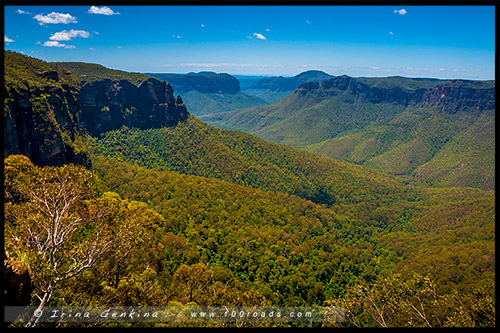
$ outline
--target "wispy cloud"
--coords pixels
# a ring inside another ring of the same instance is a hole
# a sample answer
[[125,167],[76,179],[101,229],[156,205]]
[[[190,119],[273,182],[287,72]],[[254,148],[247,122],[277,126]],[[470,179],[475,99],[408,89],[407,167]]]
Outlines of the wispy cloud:
[[256,33],[256,32],[252,35],[258,39],[265,40],[267,40],[267,38],[263,35],[259,33]]
[[18,9],[17,8],[16,13],[21,14],[28,15],[32,15],[30,12],[24,11],[20,9]]
[[394,35],[394,34],[391,30],[389,33],[390,35]]
[[47,41],[42,44],[42,45],[46,47],[57,47],[62,48],[60,47],[67,48],[77,48],[73,45],[67,45],[58,41]]
[[82,30],[75,30],[71,29],[70,31],[65,30],[58,32],[54,33],[49,39],[53,41],[68,41],[77,37],[88,38],[90,37],[90,33],[86,31]]
[[[70,49],[77,47],[73,45],[68,45],[60,42],[63,41],[69,41],[73,39],[78,37],[85,38],[89,38],[91,34],[87,31],[81,30],[75,30],[71,29],[70,31],[64,30],[53,34],[49,37],[50,41],[45,41],[42,45],[46,47],[52,47],[65,48]],[[36,44],[41,44],[40,42]]]
[[76,18],[69,14],[65,14],[53,12],[52,13],[45,15],[39,14],[34,16],[34,18],[38,21],[40,25],[49,24],[62,24],[77,23],[77,22]]
[[394,13],[401,15],[405,15],[407,13],[406,9],[402,8],[404,9],[394,10]]
[[16,41],[9,38],[5,35],[4,36],[4,43],[10,43]]
[[92,14],[96,14],[107,15],[107,16],[112,15],[118,15],[121,13],[113,11],[112,9],[106,6],[100,7],[95,6],[91,6],[91,8],[87,11]]

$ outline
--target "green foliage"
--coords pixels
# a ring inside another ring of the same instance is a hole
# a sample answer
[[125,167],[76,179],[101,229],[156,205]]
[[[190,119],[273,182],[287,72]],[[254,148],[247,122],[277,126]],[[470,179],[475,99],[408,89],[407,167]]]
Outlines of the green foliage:
[[422,182],[426,184],[444,187],[455,186],[467,186],[485,189],[495,189],[495,116],[494,111],[488,111],[482,113],[473,124],[447,142],[440,151],[435,154],[431,160],[424,164],[419,166],[412,174]]
[[[421,190],[422,199],[386,205],[372,212],[364,223],[302,199],[284,194],[265,192],[214,179],[150,170],[111,159],[95,156],[94,164],[99,174],[110,188],[129,198],[147,202],[169,222],[163,226],[171,239],[163,244],[174,243],[185,253],[191,253],[190,257],[163,256],[154,267],[162,267],[157,278],[163,281],[171,281],[169,300],[195,301],[199,304],[222,304],[215,300],[223,300],[229,304],[242,304],[242,299],[229,297],[250,288],[260,292],[263,298],[257,304],[322,304],[329,300],[347,298],[351,287],[361,283],[374,290],[382,291],[377,284],[372,285],[379,277],[392,272],[400,272],[402,281],[411,280],[415,271],[428,275],[427,280],[441,297],[457,297],[454,303],[468,302],[468,292],[481,281],[486,285],[493,283],[494,271],[494,195],[490,192],[462,189],[442,190]],[[196,262],[207,266],[194,266],[205,272],[212,270],[212,277],[200,273],[191,298],[185,287],[190,282],[179,278]],[[394,320],[387,325],[427,325],[409,310],[401,312],[393,305]],[[451,323],[450,311],[437,309],[435,313]],[[477,302],[487,302],[489,296],[479,293]],[[410,290],[419,287],[412,282],[404,282]],[[373,321],[364,321],[363,326],[375,325]],[[172,265],[176,257],[182,264]],[[385,292],[391,291],[392,285],[384,288]]]
[[[385,322],[389,326],[428,325],[412,308],[415,299],[421,299],[426,315],[438,316],[443,326],[490,326],[492,297],[486,290],[471,291],[480,281],[486,287],[494,282],[494,193],[477,190],[453,189],[419,190],[421,199],[389,202],[369,212],[364,219],[346,213],[350,210],[339,204],[332,209],[291,195],[263,191],[212,178],[184,175],[176,172],[156,171],[95,155],[93,163],[101,180],[100,191],[112,190],[120,193],[106,192],[93,199],[96,207],[106,207],[105,220],[121,238],[96,265],[62,284],[53,297],[53,304],[92,305],[164,305],[172,303],[210,305],[320,305],[342,301],[345,307],[354,306],[361,312],[359,324],[363,326],[379,325],[370,312],[375,308],[361,305],[368,300],[354,293],[356,285],[363,285],[389,317]],[[25,183],[31,178],[22,178],[37,169],[25,158],[16,156],[6,160],[6,187],[11,201],[15,196],[16,182]],[[22,208],[27,197],[17,195],[19,204],[12,201],[7,208],[6,224],[12,223],[12,204]],[[430,276],[425,279],[412,280],[414,270]],[[436,299],[444,305],[428,310],[429,304]],[[9,253],[17,260],[23,260],[19,253],[10,249]],[[389,273],[399,271],[401,277],[390,279]],[[460,322],[459,314],[465,311],[470,315]],[[14,234],[9,228],[6,237],[10,242]],[[463,263],[467,263],[468,270],[462,272]],[[427,317],[433,327],[436,323]],[[323,323],[335,326],[339,323]]]
[[429,276],[424,276],[416,274],[409,278],[404,278],[398,274],[390,274],[386,276],[382,276],[370,285],[362,284],[350,287],[344,296],[336,300],[331,301],[332,305],[342,307],[345,311],[346,321],[339,326],[370,327],[495,327],[495,302],[493,289],[485,289],[483,285],[473,288],[472,292],[462,293],[455,291],[450,294],[443,294],[437,291],[436,285]]
[[[77,87],[78,81],[76,77],[67,73],[67,70],[55,64],[50,63],[15,52],[11,51],[4,51],[4,76],[5,86],[18,91],[23,90],[32,89],[48,85],[60,87],[66,86]],[[44,76],[43,73],[52,71],[57,72],[58,80],[51,79],[50,76]]]
[[373,209],[384,203],[397,201],[412,195],[412,189],[406,188],[391,178],[362,167],[330,159],[321,155],[297,150],[286,146],[269,143],[248,134],[218,129],[205,124],[191,116],[188,121],[173,128],[150,129],[150,130],[124,129],[107,133],[102,137],[94,141],[95,153],[100,155],[111,156],[130,163],[137,163],[152,169],[170,171],[215,178],[268,191],[294,194],[313,201],[330,205],[338,204],[345,208],[349,205],[352,214],[358,213],[362,215],[369,209]]
[[126,80],[131,82],[138,86],[144,81],[150,79],[150,76],[143,74],[110,69],[98,64],[75,62],[54,62],[59,66],[67,69],[77,76],[80,82],[84,81],[87,82],[93,82],[108,79],[115,81]]

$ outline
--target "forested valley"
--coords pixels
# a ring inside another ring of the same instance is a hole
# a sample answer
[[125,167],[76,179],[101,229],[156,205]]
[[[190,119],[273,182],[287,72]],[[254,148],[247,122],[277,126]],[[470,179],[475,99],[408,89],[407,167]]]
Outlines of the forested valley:
[[[11,284],[4,291],[6,305],[37,306],[175,306],[192,309],[202,306],[301,306],[342,307],[345,320],[312,323],[316,327],[495,327],[495,190],[427,184],[402,180],[382,171],[265,140],[246,133],[214,127],[187,113],[181,98],[174,99],[171,87],[155,79],[92,66],[91,77],[80,76],[86,64],[76,64],[69,70],[58,64],[5,52],[5,136],[16,137],[5,147],[4,170],[4,268]],[[217,320],[195,323],[179,321],[143,323],[114,322],[84,323],[37,323],[32,317],[28,324],[39,327],[222,327],[235,325]],[[80,107],[98,113],[95,129],[102,132],[90,135],[83,128],[76,130],[78,107],[70,104],[80,87],[87,85],[88,97]],[[141,107],[132,107],[133,99],[121,97],[130,88]],[[311,323],[282,323],[277,326],[292,327],[310,326]],[[270,323],[241,322],[241,326],[274,326]],[[31,150],[25,151],[13,142],[29,143]],[[96,84],[103,88],[109,99],[101,98]],[[19,320],[10,326],[21,327],[27,323]],[[118,122],[118,128],[100,129]],[[161,90],[164,101],[156,98]],[[108,106],[98,103],[109,100]]]

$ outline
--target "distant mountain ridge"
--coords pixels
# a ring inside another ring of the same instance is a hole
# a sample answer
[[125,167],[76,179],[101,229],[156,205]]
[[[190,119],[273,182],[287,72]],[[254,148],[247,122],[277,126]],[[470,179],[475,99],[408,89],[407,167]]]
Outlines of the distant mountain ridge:
[[145,74],[155,78],[169,82],[177,93],[183,93],[194,90],[204,93],[211,93],[234,94],[240,92],[240,85],[238,80],[234,77],[225,73],[205,72],[196,73],[192,72],[185,74],[152,73],[145,73]]
[[188,108],[192,114],[198,116],[220,112],[230,111],[235,109],[267,104],[266,100],[253,96],[249,95],[241,91],[239,81],[232,75],[225,73],[218,73],[205,71],[197,73],[191,72],[187,74],[147,73],[147,75],[169,82],[172,86],[175,92],[182,94],[184,100]]
[[295,90],[300,84],[311,81],[313,82],[326,80],[335,77],[320,70],[309,70],[301,73],[293,77],[273,77],[256,80],[251,84],[245,85],[243,91],[249,94],[254,95],[270,102],[274,102],[286,96]]
[[[490,189],[494,188],[495,81],[416,79],[399,77],[377,78],[354,78],[346,76],[340,76],[325,81],[303,83],[291,94],[273,104],[202,117],[202,120],[216,126],[248,132],[270,141],[287,144],[300,148],[317,151],[334,158],[365,165],[396,175],[411,177],[409,181],[420,180],[432,185],[455,186],[468,186]],[[469,136],[474,133],[483,133],[474,140]]]

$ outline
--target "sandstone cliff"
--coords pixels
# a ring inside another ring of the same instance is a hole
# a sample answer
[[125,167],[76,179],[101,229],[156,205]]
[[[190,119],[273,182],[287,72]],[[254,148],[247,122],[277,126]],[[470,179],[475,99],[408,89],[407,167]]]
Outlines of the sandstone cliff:
[[189,114],[180,96],[175,99],[171,85],[167,82],[151,78],[144,81],[138,86],[127,80],[116,80],[106,79],[90,82],[82,82],[79,99],[82,113],[82,124],[90,134],[95,135],[124,126],[142,128],[154,128],[166,126],[175,126],[179,121],[186,120]]
[[495,108],[495,90],[494,83],[462,80],[407,79],[398,77],[381,79],[371,78],[360,79],[347,76],[340,76],[332,79],[320,82],[308,82],[299,86],[294,93],[301,95],[316,94],[323,96],[334,96],[344,92],[354,95],[356,100],[373,103],[385,103],[400,104],[406,106],[437,106],[442,112],[453,113],[465,109],[487,110]]
[[90,162],[80,128],[78,90],[77,79],[65,70],[39,60],[16,53],[7,51],[5,55],[4,108],[4,157],[14,154],[21,154],[27,156],[37,165],[52,165],[59,166],[63,164],[71,163],[89,166]]
[[155,128],[165,126],[175,126],[180,121],[187,119],[189,113],[180,96],[174,97],[170,83],[143,75],[111,70],[97,64],[71,63],[49,63],[11,51],[5,51],[4,108],[4,157],[15,154],[21,154],[30,158],[33,163],[40,166],[51,165],[56,166],[71,163],[90,167],[90,160],[85,142],[85,132],[95,135],[124,126],[143,128]]

